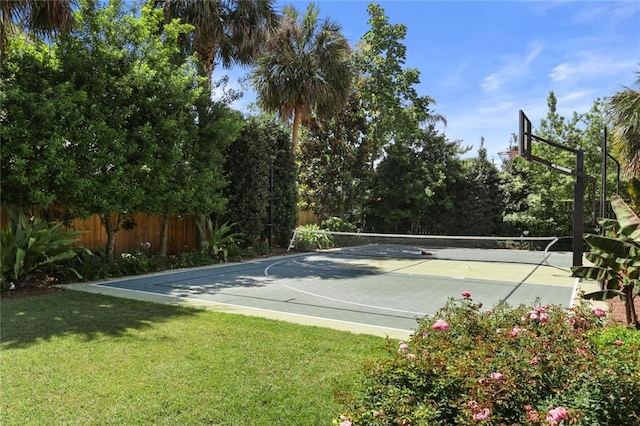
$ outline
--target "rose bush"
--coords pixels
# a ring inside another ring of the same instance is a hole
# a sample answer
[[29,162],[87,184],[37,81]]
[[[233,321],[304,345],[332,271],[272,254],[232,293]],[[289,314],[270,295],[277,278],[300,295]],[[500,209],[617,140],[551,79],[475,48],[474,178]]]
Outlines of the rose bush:
[[346,421],[354,425],[508,425],[523,424],[532,425],[597,424],[640,425],[640,340],[626,338],[623,345],[616,344],[617,335],[600,339],[607,317],[585,305],[576,306],[568,310],[560,306],[513,307],[501,305],[486,311],[466,293],[460,299],[452,299],[433,317],[423,318],[409,340],[400,343],[389,340],[389,356],[368,362],[358,392],[347,396],[341,394],[340,401],[346,409],[333,423],[340,424]]

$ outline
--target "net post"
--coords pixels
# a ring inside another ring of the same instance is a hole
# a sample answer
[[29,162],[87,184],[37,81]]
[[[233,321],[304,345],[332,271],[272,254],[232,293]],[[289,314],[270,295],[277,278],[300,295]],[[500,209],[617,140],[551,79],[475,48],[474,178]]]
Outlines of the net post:
[[584,227],[583,221],[584,199],[584,152],[581,148],[576,151],[576,173],[574,187],[574,200],[573,223],[573,266],[583,266],[583,243],[582,243]]
[[297,228],[294,232],[289,244],[288,249],[287,247],[287,252],[289,252],[293,246],[294,244],[295,239],[297,234]]

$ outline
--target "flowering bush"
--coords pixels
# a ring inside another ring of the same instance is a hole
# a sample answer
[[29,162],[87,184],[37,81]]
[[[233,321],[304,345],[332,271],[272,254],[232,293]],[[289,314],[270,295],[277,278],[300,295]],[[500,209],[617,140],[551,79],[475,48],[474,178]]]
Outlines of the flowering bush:
[[433,317],[421,319],[416,330],[407,341],[396,343],[389,341],[389,354],[385,358],[368,362],[358,393],[342,397],[340,401],[346,408],[333,424],[372,425],[512,425],[517,424],[540,425],[597,424],[636,425],[640,423],[640,347],[634,339],[621,345],[615,342],[622,339],[614,335],[602,340],[596,338],[604,329],[606,318],[601,311],[581,305],[568,310],[559,306],[511,307],[505,304],[486,311],[465,292],[461,299],[452,299]]

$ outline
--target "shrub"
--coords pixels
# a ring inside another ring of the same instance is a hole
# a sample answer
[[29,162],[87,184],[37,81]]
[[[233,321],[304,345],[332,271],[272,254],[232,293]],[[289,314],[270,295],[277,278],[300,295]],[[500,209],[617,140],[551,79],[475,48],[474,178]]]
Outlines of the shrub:
[[162,259],[154,256],[147,250],[140,248],[126,253],[122,253],[116,263],[117,268],[119,275],[123,276],[144,274],[152,272],[156,272],[164,269],[165,265]]
[[[244,233],[232,232],[233,224],[225,223],[221,225],[216,224],[214,225],[211,219],[207,217],[206,226],[206,230],[207,240],[202,248],[206,252],[210,254],[213,258],[226,262],[229,255],[229,250],[232,250],[234,254],[240,252],[236,249],[238,244],[244,236]],[[199,222],[198,225],[199,229],[204,233],[204,231]]]
[[296,251],[313,251],[319,249],[331,248],[333,245],[333,240],[330,234],[317,233],[312,231],[321,231],[320,227],[315,224],[307,224],[309,225],[298,226],[296,229],[296,234],[294,242]]
[[389,342],[389,352],[387,358],[370,361],[357,394],[340,397],[347,410],[333,423],[347,425],[389,425],[556,424],[606,424],[627,425],[638,424],[640,413],[640,354],[637,340],[620,341],[598,340],[605,320],[599,311],[591,312],[585,304],[566,310],[559,306],[510,307],[503,304],[485,312],[466,292],[462,299],[449,301],[434,317],[420,319],[418,327],[407,342]]
[[79,278],[79,274],[72,269],[65,265],[64,261],[76,257],[78,253],[89,253],[85,248],[74,246],[77,241],[77,236],[81,231],[64,232],[62,223],[51,225],[35,217],[27,218],[23,212],[5,208],[9,218],[7,226],[0,231],[0,246],[1,272],[0,285],[3,290],[14,287],[27,287],[35,282],[44,280],[49,274],[61,271],[72,272]]
[[339,217],[330,217],[330,218],[323,220],[321,224],[322,228],[330,231],[337,232],[355,232],[357,227],[353,224]]

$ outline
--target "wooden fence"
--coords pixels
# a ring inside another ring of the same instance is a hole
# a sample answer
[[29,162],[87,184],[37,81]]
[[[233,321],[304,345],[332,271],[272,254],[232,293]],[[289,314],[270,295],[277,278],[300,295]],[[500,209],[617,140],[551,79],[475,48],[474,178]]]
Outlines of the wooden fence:
[[[122,229],[116,234],[114,252],[115,256],[140,248],[143,243],[151,243],[151,250],[155,252],[159,248],[162,219],[158,216],[151,216],[137,212],[132,217],[135,226],[130,230]],[[194,216],[171,216],[169,220],[167,253],[171,254],[195,249],[197,229]],[[93,250],[105,248],[107,237],[105,230],[98,215],[94,215],[87,219],[73,219],[68,230],[84,231],[79,237],[78,244]],[[297,224],[301,225],[318,222],[312,212],[300,211]],[[9,221],[5,211],[0,211],[0,222],[3,229]]]

